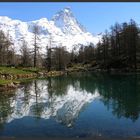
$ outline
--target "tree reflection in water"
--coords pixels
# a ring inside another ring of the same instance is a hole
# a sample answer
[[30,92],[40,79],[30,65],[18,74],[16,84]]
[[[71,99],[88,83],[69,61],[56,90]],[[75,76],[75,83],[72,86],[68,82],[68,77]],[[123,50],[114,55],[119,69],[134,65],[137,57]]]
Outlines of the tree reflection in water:
[[83,73],[81,74],[76,74],[68,76],[57,77],[53,78],[49,78],[46,80],[34,80],[23,85],[23,87],[18,89],[14,91],[14,94],[0,94],[0,128],[2,128],[4,124],[18,118],[22,118],[26,116],[32,116],[32,117],[48,119],[52,117],[61,123],[69,127],[73,125],[75,120],[78,116],[81,110],[85,109],[84,107],[89,103],[100,96],[100,99],[108,109],[112,111],[113,115],[119,117],[117,118],[123,117],[131,119],[132,121],[136,121],[139,117],[140,113],[140,75],[115,75],[101,74]]

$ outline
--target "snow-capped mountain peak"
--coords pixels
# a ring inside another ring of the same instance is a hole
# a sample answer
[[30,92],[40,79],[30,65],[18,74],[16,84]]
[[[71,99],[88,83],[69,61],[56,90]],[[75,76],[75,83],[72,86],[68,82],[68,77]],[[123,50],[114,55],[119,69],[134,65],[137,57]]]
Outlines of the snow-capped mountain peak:
[[52,20],[58,20],[60,18],[65,18],[65,17],[69,18],[73,18],[74,16],[70,8],[71,7],[67,7],[57,12],[52,18]]
[[52,20],[49,20],[45,17],[38,20],[25,22],[19,20],[15,20],[5,16],[1,16],[0,19],[0,30],[2,30],[9,38],[14,45],[13,46],[15,50],[16,53],[19,53],[23,43],[23,37],[26,43],[27,42],[28,47],[31,49],[33,48],[34,40],[33,41],[34,36],[33,29],[35,25],[39,27],[39,28],[38,39],[39,37],[38,43],[40,47],[40,53],[45,53],[46,51],[46,47],[48,44],[51,37],[53,44],[52,42],[52,47],[58,47],[61,43],[61,45],[66,47],[68,51],[71,51],[75,47],[77,51],[81,45],[85,45],[86,46],[90,44],[92,44],[96,45],[100,38],[100,36],[94,36],[90,33],[85,30],[85,29],[77,20],[69,7],[66,7],[55,14],[52,18]]
[[62,32],[69,35],[69,34],[74,35],[78,33],[86,32],[85,28],[83,27],[82,26],[76,19],[73,14],[70,8],[68,7],[64,8],[63,10],[61,10],[54,15],[52,19],[54,22],[55,26],[56,26],[62,30]]

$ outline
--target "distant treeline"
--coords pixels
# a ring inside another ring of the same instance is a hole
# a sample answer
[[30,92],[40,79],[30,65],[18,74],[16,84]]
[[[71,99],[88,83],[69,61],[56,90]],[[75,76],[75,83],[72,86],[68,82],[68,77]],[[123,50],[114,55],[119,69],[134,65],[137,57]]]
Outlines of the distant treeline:
[[117,22],[115,25],[111,27],[110,32],[106,31],[102,38],[102,42],[99,42],[97,46],[96,53],[96,59],[99,64],[105,69],[116,68],[121,68],[136,69],[140,67],[139,63],[140,61],[140,29],[138,25],[134,20],[130,20],[130,22],[128,23],[118,24]]
[[140,28],[137,23],[133,20],[131,19],[128,23],[126,22],[121,24],[117,23],[109,29],[109,31],[106,30],[102,37],[101,41],[97,44],[97,46],[92,45],[86,46],[81,46],[78,52],[74,49],[70,52],[67,51],[65,47],[59,45],[55,48],[52,48],[51,41],[51,36],[49,46],[46,42],[46,55],[42,56],[39,52],[40,47],[38,42],[39,38],[38,36],[39,30],[38,26],[35,26],[33,30],[34,32],[34,47],[31,51],[23,38],[23,44],[21,48],[21,55],[17,55],[12,47],[13,44],[9,41],[8,36],[9,35],[6,36],[1,30],[0,33],[0,65],[9,66],[35,67],[43,67],[48,69],[48,71],[53,70],[63,70],[67,68],[67,67],[71,67],[74,64],[89,64],[94,68],[103,69],[105,70],[116,69],[135,70],[140,69]]

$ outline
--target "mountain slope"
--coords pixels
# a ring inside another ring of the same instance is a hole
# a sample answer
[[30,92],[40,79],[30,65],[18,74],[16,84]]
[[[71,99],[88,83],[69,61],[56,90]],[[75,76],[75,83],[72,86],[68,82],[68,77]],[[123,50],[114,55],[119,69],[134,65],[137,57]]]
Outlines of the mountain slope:
[[33,48],[34,38],[34,36],[33,29],[35,25],[39,27],[39,31],[38,36],[39,38],[38,43],[40,47],[40,52],[44,54],[46,50],[46,46],[49,45],[50,39],[52,43],[51,42],[52,47],[66,46],[67,50],[70,51],[75,47],[77,51],[81,45],[87,45],[92,44],[96,45],[99,40],[101,36],[96,36],[94,37],[91,33],[87,32],[85,28],[77,21],[69,7],[64,9],[60,11],[53,16],[52,20],[49,21],[47,18],[43,18],[39,20],[27,22],[23,22],[19,20],[14,20],[7,17],[0,17],[0,30],[4,30],[3,31],[9,38],[14,45],[13,46],[15,50],[16,53],[20,53],[20,50],[22,46],[22,41],[25,40],[30,48],[31,49]]

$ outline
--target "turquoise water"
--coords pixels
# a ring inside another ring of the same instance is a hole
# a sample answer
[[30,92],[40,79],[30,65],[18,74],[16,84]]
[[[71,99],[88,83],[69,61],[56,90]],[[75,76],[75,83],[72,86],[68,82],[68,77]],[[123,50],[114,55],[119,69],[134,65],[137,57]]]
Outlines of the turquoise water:
[[82,73],[80,74],[74,74],[70,76],[66,76],[51,78],[44,80],[33,80],[23,85],[14,91],[11,91],[7,93],[0,93],[0,136],[25,137],[90,137],[95,136],[118,137],[131,137],[140,136],[140,75],[116,75],[102,74]]

